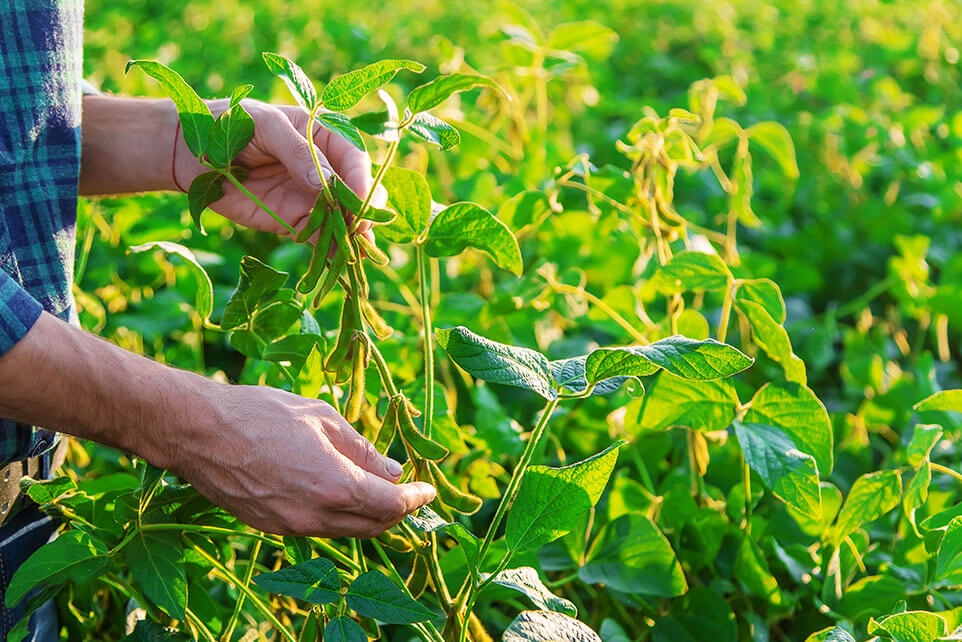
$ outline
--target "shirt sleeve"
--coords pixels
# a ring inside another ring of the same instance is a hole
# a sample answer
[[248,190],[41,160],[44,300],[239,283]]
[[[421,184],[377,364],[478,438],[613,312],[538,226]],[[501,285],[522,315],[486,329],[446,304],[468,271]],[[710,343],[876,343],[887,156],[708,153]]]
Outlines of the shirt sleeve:
[[42,305],[29,294],[11,277],[4,271],[0,269],[0,357],[4,354],[23,338],[32,327],[43,311]]

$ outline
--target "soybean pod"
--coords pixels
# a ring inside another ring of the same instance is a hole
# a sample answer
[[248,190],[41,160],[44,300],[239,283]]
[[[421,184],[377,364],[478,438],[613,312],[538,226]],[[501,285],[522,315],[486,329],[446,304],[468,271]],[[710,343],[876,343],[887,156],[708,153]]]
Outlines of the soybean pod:
[[393,441],[397,431],[397,398],[390,399],[386,410],[377,436],[374,443],[376,450],[385,455]]
[[310,264],[307,271],[297,284],[296,289],[302,294],[307,294],[314,290],[324,270],[326,264],[333,231],[331,226],[325,224],[319,237],[314,247]]
[[389,262],[389,258],[376,244],[363,234],[358,234],[355,237],[359,247],[371,261],[378,265],[385,265]]
[[435,483],[440,501],[455,511],[464,514],[469,515],[478,511],[483,503],[481,498],[462,491],[451,483],[434,461],[427,461],[428,472]]
[[296,243],[304,243],[325,223],[330,209],[323,195],[320,193],[309,216],[306,226],[299,232],[295,238]]
[[315,309],[319,308],[322,302],[331,291],[338,280],[346,265],[347,259],[347,254],[340,245],[336,252],[334,259],[322,285],[315,296],[312,304]]
[[414,422],[406,402],[398,403],[398,423],[402,437],[405,441],[417,454],[426,459],[437,460],[443,459],[448,453],[447,449],[438,443],[427,437],[420,431]]
[[363,318],[365,319],[376,337],[382,340],[389,338],[392,334],[393,330],[375,309],[368,299],[361,298],[359,302]]
[[348,355],[355,330],[359,329],[359,321],[357,317],[356,308],[350,298],[346,296],[343,301],[340,322],[339,333],[335,346],[325,361],[324,368],[326,372],[337,372],[341,364]]
[[354,336],[354,344],[350,392],[345,407],[345,419],[349,422],[354,422],[359,419],[365,391],[366,368],[368,361],[368,346],[366,337],[363,332],[355,331]]

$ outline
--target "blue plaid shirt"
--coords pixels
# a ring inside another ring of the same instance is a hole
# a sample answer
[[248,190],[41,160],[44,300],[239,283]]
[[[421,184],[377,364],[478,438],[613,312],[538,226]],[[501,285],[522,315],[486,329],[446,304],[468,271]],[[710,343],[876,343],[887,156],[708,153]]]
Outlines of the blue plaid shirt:
[[[65,320],[75,320],[72,292],[72,282],[80,153],[83,0],[0,0],[0,356],[10,349],[27,333],[43,309]],[[35,455],[51,447],[55,434],[0,419],[0,463]]]

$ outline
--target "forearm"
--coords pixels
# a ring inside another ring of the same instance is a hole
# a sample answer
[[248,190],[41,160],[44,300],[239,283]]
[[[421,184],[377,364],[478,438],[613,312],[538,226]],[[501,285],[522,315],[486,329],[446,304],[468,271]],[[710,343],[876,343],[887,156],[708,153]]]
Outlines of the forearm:
[[142,456],[158,466],[170,467],[194,436],[190,433],[204,425],[205,399],[212,399],[218,385],[197,375],[164,366],[116,347],[44,313],[21,341],[0,358],[0,416],[57,430],[117,447]]

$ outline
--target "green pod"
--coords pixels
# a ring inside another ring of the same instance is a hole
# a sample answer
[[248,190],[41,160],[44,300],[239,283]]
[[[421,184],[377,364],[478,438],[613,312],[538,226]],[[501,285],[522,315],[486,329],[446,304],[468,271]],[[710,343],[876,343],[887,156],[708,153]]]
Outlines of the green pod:
[[388,338],[393,334],[393,330],[376,310],[367,298],[359,300],[362,315],[377,338],[383,340]]
[[406,553],[413,550],[413,546],[410,541],[406,538],[389,530],[378,535],[376,539],[386,546],[394,550],[402,553]]
[[364,267],[362,262],[358,261],[351,265],[351,269],[354,271],[358,292],[358,296],[363,299],[368,298],[370,293],[369,284]]
[[398,407],[398,423],[402,437],[409,446],[420,456],[429,460],[441,460],[448,454],[448,450],[438,443],[427,437],[416,426],[406,403],[401,403]]
[[359,247],[371,261],[378,265],[387,265],[389,261],[389,257],[376,244],[363,234],[359,234],[354,237]]
[[349,234],[342,214],[338,215],[339,212],[334,212],[330,218],[333,224],[333,229],[334,239],[338,244],[338,248],[344,248],[347,253],[347,257],[346,262],[351,265],[357,261],[357,257],[352,244],[349,238]]
[[405,582],[409,591],[414,599],[418,599],[424,591],[427,586],[428,578],[428,569],[426,561],[422,555],[416,555],[411,572]]
[[339,277],[343,271],[346,265],[347,255],[340,247],[338,247],[329,270],[322,285],[315,296],[313,302],[313,308],[318,309],[327,295],[331,292]]
[[428,461],[427,466],[430,474],[435,483],[439,499],[445,504],[455,511],[467,515],[473,514],[479,510],[483,503],[482,499],[469,493],[465,493],[451,483],[434,461]]
[[326,263],[331,240],[331,236],[332,232],[331,227],[326,225],[313,249],[312,257],[307,271],[297,284],[296,289],[302,294],[307,294],[314,290],[324,270]]
[[355,332],[355,341],[352,360],[351,386],[345,409],[345,419],[352,423],[359,420],[365,391],[366,366],[368,361],[368,345],[363,333]]
[[350,349],[354,331],[359,329],[359,320],[356,313],[356,308],[349,297],[345,297],[342,306],[338,338],[335,346],[325,361],[324,368],[326,372],[336,372],[341,364],[347,357]]
[[319,194],[314,206],[311,212],[306,226],[299,232],[295,238],[296,243],[305,243],[326,221],[327,215],[330,210],[327,203],[322,194]]
[[378,452],[385,454],[389,448],[394,438],[397,431],[397,403],[393,397],[389,402],[383,418],[379,431],[375,440],[374,445]]

